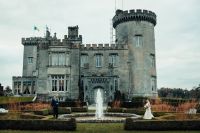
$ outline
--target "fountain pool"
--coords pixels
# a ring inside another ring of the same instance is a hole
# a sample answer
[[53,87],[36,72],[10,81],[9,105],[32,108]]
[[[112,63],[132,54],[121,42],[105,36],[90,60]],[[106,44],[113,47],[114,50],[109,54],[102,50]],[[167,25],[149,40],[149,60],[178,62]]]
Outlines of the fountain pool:
[[142,117],[139,115],[127,113],[104,113],[104,116],[100,119],[96,118],[96,117],[95,113],[75,113],[73,114],[67,114],[59,115],[58,119],[66,119],[66,120],[71,118],[75,118],[77,122],[82,123],[120,123],[124,122],[126,118],[131,117],[133,119],[138,119]]
[[96,109],[95,113],[83,113],[67,114],[59,115],[58,119],[64,119],[75,118],[77,122],[84,123],[84,122],[87,123],[108,123],[113,122],[111,123],[120,122],[124,122],[127,117],[130,117],[134,119],[138,119],[142,117],[140,116],[135,114],[125,113],[104,113],[103,106],[103,99],[100,88],[99,90],[98,88],[96,96]]

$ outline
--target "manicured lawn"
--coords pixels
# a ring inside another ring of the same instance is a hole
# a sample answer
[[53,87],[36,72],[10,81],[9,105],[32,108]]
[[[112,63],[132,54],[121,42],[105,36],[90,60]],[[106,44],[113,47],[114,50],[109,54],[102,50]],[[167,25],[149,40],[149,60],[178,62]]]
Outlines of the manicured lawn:
[[[123,123],[91,123],[78,123],[77,126],[77,130],[75,131],[71,131],[71,133],[199,133],[200,131],[127,131],[123,130]],[[70,133],[70,131],[21,131],[5,130],[0,130],[0,133]]]

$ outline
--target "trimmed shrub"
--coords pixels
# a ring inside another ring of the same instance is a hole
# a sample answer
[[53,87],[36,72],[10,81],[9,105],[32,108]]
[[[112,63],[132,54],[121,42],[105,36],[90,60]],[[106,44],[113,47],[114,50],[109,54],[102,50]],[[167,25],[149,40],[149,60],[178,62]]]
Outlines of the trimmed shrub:
[[158,120],[141,120],[137,121],[131,118],[127,118],[124,124],[124,129],[127,130],[200,130],[200,120],[184,120],[186,121],[180,120],[164,120],[166,121]]
[[70,114],[71,112],[71,108],[65,107],[59,107],[58,109],[58,113],[61,114]]
[[35,114],[38,115],[48,115],[49,113],[48,109],[41,109],[43,110],[34,111]]
[[146,110],[133,109],[124,109],[124,113],[133,113],[139,115],[144,115],[145,111]]
[[[71,112],[71,108],[67,107],[58,107],[58,114],[70,114]],[[48,110],[50,116],[51,115],[53,114],[53,109],[52,108]]]
[[123,110],[125,109],[121,108],[107,108],[107,112],[112,112],[119,113],[123,113],[124,111]]
[[166,112],[152,112],[152,113],[154,117],[158,117],[166,115]]
[[131,101],[125,101],[122,103],[122,107],[125,108],[134,108],[135,106],[135,104]]
[[143,107],[145,103],[145,99],[146,101],[147,97],[133,97],[132,99],[132,103],[130,104],[134,107],[132,108],[136,108]]
[[25,113],[24,115],[24,113],[20,115],[20,118],[23,119],[41,119],[46,118],[44,116],[31,114],[29,113]]
[[86,107],[71,107],[71,111],[74,112],[87,112],[88,110],[88,108]]
[[68,120],[61,120],[63,121],[55,120],[24,120],[0,120],[0,129],[2,130],[6,130],[10,129],[15,130],[69,130],[73,131],[76,130],[76,120],[73,118],[72,118]]

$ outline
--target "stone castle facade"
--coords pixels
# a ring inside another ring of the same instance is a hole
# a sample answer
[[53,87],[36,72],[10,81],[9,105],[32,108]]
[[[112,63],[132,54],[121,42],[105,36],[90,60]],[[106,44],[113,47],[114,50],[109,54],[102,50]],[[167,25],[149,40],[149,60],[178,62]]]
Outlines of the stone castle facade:
[[58,94],[60,100],[73,99],[77,99],[81,97],[90,103],[94,103],[95,94],[97,89],[101,89],[103,96],[105,103],[114,99],[114,94],[117,90],[124,94],[126,99],[128,100],[135,96],[148,96],[153,97],[157,96],[157,84],[155,52],[155,45],[154,28],[156,24],[156,14],[150,11],[137,9],[128,11],[117,10],[115,15],[113,18],[113,27],[115,28],[116,36],[115,44],[82,44],[82,36],[78,34],[78,26],[68,27],[68,34],[61,40],[56,37],[56,32],[52,37],[51,35],[48,29],[47,29],[45,37],[38,37],[22,38],[22,44],[24,45],[23,66],[23,71],[22,76],[13,76],[13,90],[15,95],[20,94],[26,96],[37,95],[41,98],[46,99]]

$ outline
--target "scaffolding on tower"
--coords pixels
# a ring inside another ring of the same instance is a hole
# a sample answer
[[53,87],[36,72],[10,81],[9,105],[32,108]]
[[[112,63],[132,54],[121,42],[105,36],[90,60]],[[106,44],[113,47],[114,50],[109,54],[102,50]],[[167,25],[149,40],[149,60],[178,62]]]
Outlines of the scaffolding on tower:
[[110,44],[115,44],[115,34],[112,22],[112,18],[110,21]]

